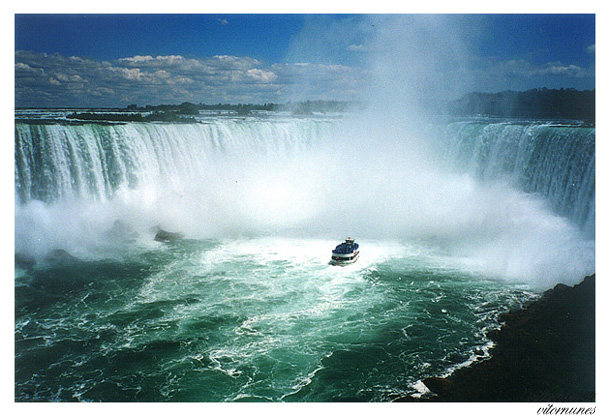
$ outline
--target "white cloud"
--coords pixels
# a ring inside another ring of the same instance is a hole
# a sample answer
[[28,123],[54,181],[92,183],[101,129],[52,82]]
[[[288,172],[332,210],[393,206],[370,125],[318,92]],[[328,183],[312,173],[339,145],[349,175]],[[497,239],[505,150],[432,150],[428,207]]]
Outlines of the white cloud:
[[153,60],[155,59],[151,56],[138,56],[140,55],[132,57],[118,59],[119,62],[139,64],[143,62],[148,62]]
[[126,68],[121,68],[113,67],[108,69],[109,71],[117,74],[127,80],[134,81],[139,81],[143,79],[144,75],[139,68],[130,69]]
[[[147,104],[173,103],[186,101],[203,102],[276,102],[295,101],[294,97],[286,95],[293,91],[307,92],[309,99],[353,99],[353,91],[359,90],[358,83],[362,81],[362,70],[340,65],[303,64],[278,64],[268,65],[254,58],[223,55],[201,58],[188,58],[178,55],[156,56],[140,55],[109,61],[100,61],[78,57],[66,57],[56,54],[50,55],[17,51],[15,57],[16,102],[18,106],[121,106],[132,103]],[[331,90],[335,96],[329,97]]]
[[251,78],[257,81],[262,82],[271,82],[277,79],[277,75],[274,73],[270,71],[266,71],[259,69],[250,69],[248,70],[247,71],[247,75]]
[[38,72],[40,71],[39,69],[35,69],[33,68],[29,65],[21,62],[17,62],[15,65],[16,72],[17,71],[24,71],[31,72],[29,71]]
[[366,51],[366,49],[364,45],[362,44],[351,44],[353,45],[349,45],[346,49],[349,51],[353,51],[360,52]]
[[574,77],[578,78],[587,76],[588,72],[583,68],[574,64],[566,65],[560,62],[550,62],[540,65],[536,65],[528,61],[522,60],[509,60],[497,63],[491,67],[491,72],[503,76],[520,76],[524,77],[547,76],[559,76]]
[[101,97],[104,96],[114,96],[115,94],[114,90],[104,87],[100,87],[92,90],[91,93],[95,96]]
[[542,75],[550,74],[551,75],[564,75],[570,77],[582,77],[586,76],[586,71],[582,68],[576,65],[565,65],[560,62],[554,63],[547,63],[537,71]]
[[59,81],[66,82],[83,82],[83,78],[79,75],[78,74],[74,74],[70,75],[71,74],[56,73],[55,76]]

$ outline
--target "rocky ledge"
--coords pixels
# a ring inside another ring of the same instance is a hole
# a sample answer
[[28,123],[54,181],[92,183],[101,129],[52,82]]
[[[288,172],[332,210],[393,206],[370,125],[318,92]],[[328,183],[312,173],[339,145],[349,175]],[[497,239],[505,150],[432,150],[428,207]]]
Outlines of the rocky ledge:
[[[446,378],[432,377],[422,381],[435,395],[425,400],[429,401],[464,402],[595,402],[595,275],[585,278],[581,283],[572,287],[560,284],[544,293],[542,297],[521,310],[508,313],[502,317],[503,325],[500,330],[493,331],[487,335],[495,343],[491,358],[459,370]],[[412,401],[417,399],[407,397],[397,401]]]

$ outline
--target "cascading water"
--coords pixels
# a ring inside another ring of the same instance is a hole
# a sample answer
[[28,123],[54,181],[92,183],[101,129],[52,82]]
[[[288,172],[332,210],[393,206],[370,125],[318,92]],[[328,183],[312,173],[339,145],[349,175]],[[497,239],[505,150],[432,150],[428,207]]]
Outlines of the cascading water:
[[447,156],[456,169],[470,173],[487,181],[507,178],[511,183],[527,192],[538,193],[545,197],[559,215],[566,216],[589,236],[594,236],[595,230],[595,128],[545,123],[475,122],[453,122],[446,128]]
[[[99,250],[100,237],[118,219],[132,224],[141,232],[157,224],[185,231],[194,238],[245,235],[285,235],[292,231],[304,235],[317,236],[348,232],[378,238],[442,239],[453,250],[463,249],[462,254],[494,267],[506,251],[516,256],[504,270],[487,270],[496,275],[520,278],[540,272],[541,264],[557,261],[552,252],[532,261],[540,266],[532,267],[517,256],[527,253],[528,243],[537,246],[543,238],[556,243],[556,248],[569,253],[565,241],[579,238],[570,227],[580,230],[585,241],[594,238],[595,198],[594,129],[534,123],[458,122],[449,124],[439,136],[431,128],[425,139],[443,148],[444,158],[431,159],[405,132],[404,141],[383,139],[388,132],[343,131],[341,121],[319,118],[270,119],[266,118],[231,119],[210,117],[202,124],[174,124],[134,123],[115,125],[86,124],[78,126],[17,124],[16,139],[17,249],[40,257],[53,247],[43,243],[51,233],[54,244],[63,239],[65,249],[82,251],[93,241],[93,251]],[[584,262],[569,260],[574,271],[560,273],[559,281],[570,281],[591,268],[592,259],[586,255]],[[40,224],[40,209],[45,210],[46,225]],[[581,258],[581,248],[568,255]],[[496,252],[489,258],[492,246]]]
[[228,120],[214,123],[174,125],[137,123],[113,125],[88,124],[75,126],[53,125],[17,124],[15,153],[16,169],[16,190],[20,201],[26,203],[32,200],[50,202],[70,197],[101,201],[110,200],[121,187],[134,189],[144,184],[165,181],[178,190],[182,190],[185,185],[217,167],[219,176],[223,174],[223,167],[218,165],[218,159],[228,154],[236,158],[262,158],[270,160],[278,156],[285,157],[300,151],[319,136],[327,123],[295,120],[291,123],[243,122]]
[[[312,190],[314,172],[307,171],[307,163],[315,156],[309,153],[313,143],[329,136],[332,124],[327,121],[299,120],[272,122],[254,119],[244,120],[225,118],[207,123],[174,125],[137,123],[117,125],[101,125],[91,124],[74,126],[17,124],[15,154],[16,164],[15,182],[18,208],[17,233],[24,232],[30,233],[17,241],[17,248],[39,257],[52,248],[41,243],[46,237],[37,234],[54,227],[59,229],[49,231],[55,236],[65,231],[66,222],[70,222],[70,234],[104,233],[118,218],[144,230],[158,224],[190,230],[190,236],[205,237],[255,231],[278,224],[291,223],[309,215],[315,201],[303,201],[301,195]],[[52,219],[48,226],[20,227],[21,212],[27,217],[24,221],[30,224],[40,218],[40,212],[28,214],[42,205]],[[82,248],[82,239],[71,245],[71,235],[64,235],[66,249]],[[67,212],[71,213],[66,219],[61,215]]]
[[[490,343],[483,334],[498,325],[498,314],[526,303],[557,282],[575,283],[594,270],[594,130],[527,123],[457,122],[440,129],[414,133],[328,117],[246,117],[204,116],[199,124],[128,123],[71,125],[17,122],[15,139],[16,253],[36,260],[19,262],[16,269],[15,400],[152,401],[381,401],[421,392],[421,378],[443,374],[487,354]],[[331,248],[350,234],[361,244],[361,259],[347,268],[328,266]],[[149,229],[156,224],[185,234],[186,239],[167,244],[155,242]],[[55,249],[68,253],[47,257]]]

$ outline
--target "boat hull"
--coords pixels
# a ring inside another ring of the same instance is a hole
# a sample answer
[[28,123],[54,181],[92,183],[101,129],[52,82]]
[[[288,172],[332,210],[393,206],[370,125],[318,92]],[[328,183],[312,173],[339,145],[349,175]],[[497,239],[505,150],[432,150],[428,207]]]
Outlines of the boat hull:
[[341,266],[352,264],[358,260],[359,256],[359,252],[356,252],[355,255],[349,257],[345,257],[337,256],[337,258],[332,258],[329,263],[330,265]]

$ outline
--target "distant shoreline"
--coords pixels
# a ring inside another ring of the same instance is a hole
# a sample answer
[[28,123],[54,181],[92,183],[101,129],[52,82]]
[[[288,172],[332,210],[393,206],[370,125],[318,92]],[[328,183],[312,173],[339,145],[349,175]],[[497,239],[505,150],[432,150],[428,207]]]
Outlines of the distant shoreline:
[[[476,116],[543,119],[569,119],[580,120],[590,123],[595,123],[595,90],[588,90],[535,88],[525,91],[505,91],[494,93],[472,92],[457,100],[447,101],[429,100],[419,103],[420,107],[430,109],[432,114],[461,117]],[[184,102],[180,104],[139,105],[131,104],[125,107],[108,108],[82,107],[16,107],[15,110],[66,110],[88,112],[110,111],[120,113],[136,113],[140,112],[187,115],[198,115],[199,111],[230,111],[244,115],[257,111],[276,112],[287,112],[299,115],[306,115],[316,113],[344,113],[356,108],[364,108],[366,104],[359,102],[324,100],[309,100],[297,102],[256,104],[252,103],[227,104],[223,103],[211,104]]]

